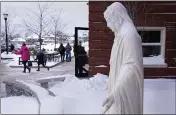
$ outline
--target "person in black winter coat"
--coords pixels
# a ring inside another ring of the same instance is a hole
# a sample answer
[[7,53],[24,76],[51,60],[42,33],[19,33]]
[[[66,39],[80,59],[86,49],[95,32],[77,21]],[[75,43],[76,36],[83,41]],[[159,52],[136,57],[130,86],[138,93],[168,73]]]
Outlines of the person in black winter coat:
[[37,71],[40,71],[40,65],[44,66],[43,67],[48,69],[49,72],[49,67],[46,67],[46,57],[44,53],[44,51],[42,51],[37,54],[37,58],[34,60],[38,60],[38,67]]
[[11,53],[15,48],[13,44],[12,45],[11,43],[10,49]]
[[69,43],[67,43],[66,50],[66,61],[69,62],[71,61],[71,52],[72,48]]
[[78,65],[79,75],[82,76],[83,72],[83,70],[87,72],[88,71],[83,68],[83,66],[85,66],[88,62],[87,52],[86,52],[84,47],[80,45],[82,44],[81,43],[80,41],[77,52],[78,56]]
[[58,49],[61,56],[61,62],[63,62],[65,57],[65,48],[61,42],[59,49]]

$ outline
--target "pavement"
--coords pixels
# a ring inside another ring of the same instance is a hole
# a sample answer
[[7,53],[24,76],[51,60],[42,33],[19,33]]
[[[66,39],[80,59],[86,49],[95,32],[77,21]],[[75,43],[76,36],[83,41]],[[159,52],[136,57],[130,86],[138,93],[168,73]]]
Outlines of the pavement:
[[6,61],[1,60],[0,69],[0,76],[1,80],[0,78],[1,88],[1,95],[2,97],[5,93],[5,86],[2,82],[5,80],[9,80],[13,79],[12,80],[16,79],[21,80],[33,80],[37,78],[47,77],[60,75],[69,74],[73,75],[75,74],[74,69],[75,71],[75,59],[73,58],[71,62],[65,62],[58,65],[52,68],[51,67],[49,71],[45,68],[41,68],[40,71],[36,71],[37,68],[31,68],[31,74],[30,72],[29,74],[27,69],[26,73],[22,73],[23,69],[24,68],[12,68],[7,66],[6,64],[10,62],[6,60]]

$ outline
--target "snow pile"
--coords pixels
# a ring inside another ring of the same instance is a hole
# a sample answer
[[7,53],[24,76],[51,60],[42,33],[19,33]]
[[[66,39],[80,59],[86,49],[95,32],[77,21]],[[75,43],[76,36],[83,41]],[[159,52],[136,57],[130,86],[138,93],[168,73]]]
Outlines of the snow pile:
[[89,79],[90,83],[92,86],[94,88],[98,90],[102,90],[102,91],[107,89],[107,82],[108,76],[101,74],[97,73],[99,74],[95,75],[96,76]]
[[33,91],[37,94],[38,98],[41,100],[47,97],[48,95],[49,97],[49,92],[45,89],[41,87],[34,84],[23,81],[19,80],[16,80],[19,82],[27,86]]
[[38,114],[39,105],[38,104],[37,100],[33,97],[18,96],[14,96],[14,97],[1,98],[1,114]]
[[15,60],[19,58],[20,56],[21,55],[12,54],[12,52],[10,52],[7,54],[6,52],[2,52],[4,53],[1,53],[1,58],[11,58]]
[[[40,110],[40,114],[61,114],[63,113],[62,98],[58,96],[56,97],[50,96],[48,90],[45,89],[40,86],[39,86],[35,84],[22,81],[18,80],[17,81],[22,83],[27,86],[33,91],[36,93],[39,100],[41,104]],[[51,107],[53,108],[48,108]]]
[[[107,95],[108,95],[107,90],[107,84],[108,76],[100,74],[98,74],[91,78],[81,80],[72,75],[66,74],[68,75],[63,75],[59,76],[59,75],[56,77],[66,77],[65,81],[58,84],[57,84],[49,89],[51,91],[57,96],[55,97],[48,96],[48,92],[44,89],[39,86],[27,83],[24,84],[28,86],[34,91],[38,93],[37,94],[41,99],[41,109],[40,113],[43,114],[52,114],[56,113],[73,114],[100,114],[100,113],[102,109],[102,104]],[[175,80],[161,79],[145,79],[144,86],[144,114],[174,114],[175,112],[175,91],[175,87],[176,83]],[[19,97],[18,97],[1,98],[1,110],[3,114],[6,113],[12,114],[17,113],[17,114],[21,113],[26,114],[31,113],[35,113],[35,115],[38,111],[38,105],[37,101],[33,98],[29,98],[21,96]],[[25,103],[25,107],[24,105],[23,103]]]
[[63,106],[63,102],[61,101],[63,101],[61,97],[57,96],[58,97],[54,97],[50,96],[51,97],[48,97],[41,101],[40,114],[63,114],[64,110]]
[[70,79],[70,78],[75,76],[68,74],[63,75],[53,76],[41,78],[36,78],[36,80],[42,80],[46,79],[59,78],[66,78],[65,83],[66,81],[66,80]]
[[60,83],[49,89],[49,90],[53,92],[57,95],[62,97],[63,99],[64,114],[82,114],[80,113],[89,114],[100,114],[103,101],[107,95],[107,91],[104,89],[107,89],[107,82],[106,82],[108,77],[104,75],[100,74],[98,74],[93,77],[89,79],[85,79],[81,80],[74,76],[67,76],[64,82]]
[[147,57],[143,57],[143,64],[146,65],[160,65],[165,64],[164,61],[164,60],[161,56],[160,54],[159,56]]

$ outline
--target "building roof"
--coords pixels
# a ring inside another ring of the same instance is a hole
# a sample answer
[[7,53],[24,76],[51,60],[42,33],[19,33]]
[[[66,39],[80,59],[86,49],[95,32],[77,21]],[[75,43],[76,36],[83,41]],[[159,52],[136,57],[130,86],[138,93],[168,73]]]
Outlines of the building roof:
[[27,41],[25,39],[21,38],[15,38],[12,40],[11,41],[23,42]]
[[38,35],[33,34],[33,35],[27,37],[27,39],[39,39]]

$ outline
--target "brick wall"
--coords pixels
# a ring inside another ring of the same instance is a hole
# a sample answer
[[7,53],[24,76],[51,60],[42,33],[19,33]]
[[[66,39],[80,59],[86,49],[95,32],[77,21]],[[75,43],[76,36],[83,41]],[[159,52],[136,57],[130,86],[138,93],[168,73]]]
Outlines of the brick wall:
[[[176,29],[176,13],[176,2],[156,2],[152,1],[144,2],[143,1],[129,2],[126,1],[121,3],[127,6],[127,10],[131,4],[132,7],[134,4],[137,5],[137,11],[135,14],[134,22],[136,26],[158,27],[166,27],[166,34],[165,55],[165,61],[168,65],[168,68],[145,68],[144,73],[146,78],[150,76],[176,76],[176,63],[174,59],[176,56],[176,30],[173,30]],[[110,29],[108,28],[107,28],[103,13],[109,5],[113,3],[112,1],[105,2],[101,1],[90,1],[89,4],[89,67],[90,65],[89,72],[91,74],[102,73],[108,75],[109,71],[109,62],[111,50],[113,42],[114,36]],[[103,65],[108,66],[106,67],[95,67],[98,66]],[[174,27],[170,28],[171,26]],[[143,13],[148,13],[146,14]]]

